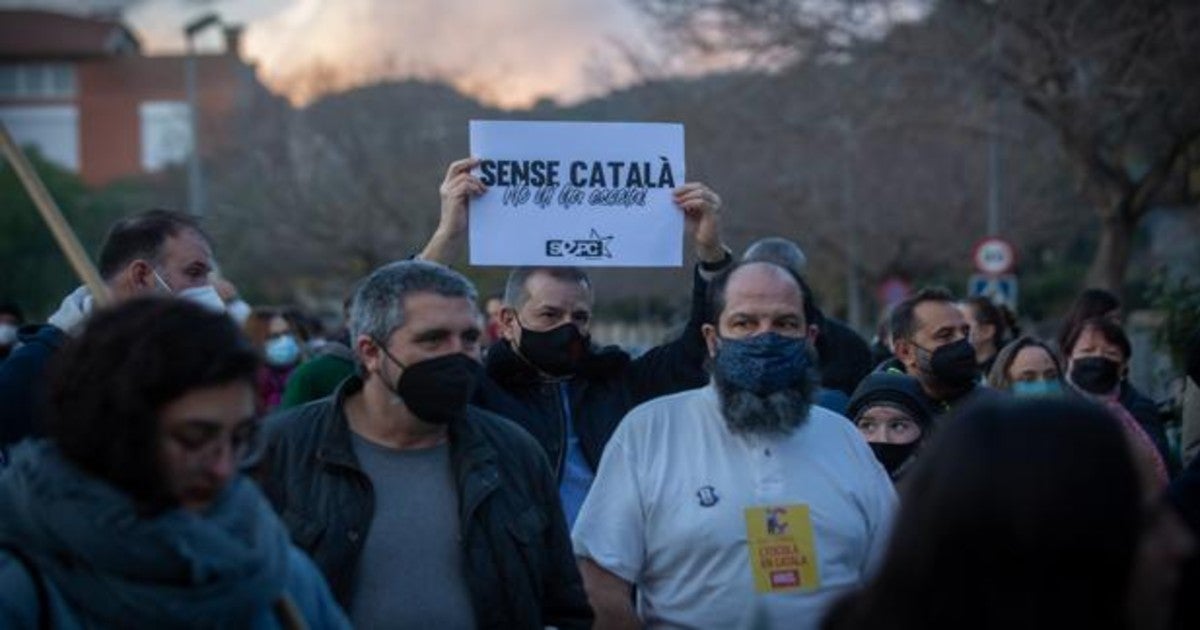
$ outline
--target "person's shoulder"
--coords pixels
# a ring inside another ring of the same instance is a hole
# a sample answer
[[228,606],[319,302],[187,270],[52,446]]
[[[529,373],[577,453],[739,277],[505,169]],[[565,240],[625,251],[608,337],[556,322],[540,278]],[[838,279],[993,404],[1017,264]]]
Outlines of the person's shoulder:
[[40,370],[43,364],[67,342],[67,334],[51,324],[23,326],[18,337],[19,342],[5,361],[0,362],[0,367],[4,367],[4,373],[8,374],[28,370]]
[[62,330],[55,326],[50,324],[32,324],[21,327],[18,333],[18,341],[23,344],[41,345],[50,348],[57,348],[64,344],[68,338],[67,334]]
[[296,439],[306,436],[319,434],[327,423],[333,418],[337,401],[336,396],[332,395],[293,407],[275,411],[263,421],[263,434],[268,441],[276,442]]
[[13,551],[5,548],[0,548],[0,627],[31,628],[38,627],[39,606],[42,599],[39,595],[39,588],[26,563],[19,559]]
[[[635,436],[650,438],[651,434],[681,435],[702,426],[704,418],[708,412],[719,413],[719,405],[716,392],[711,385],[657,397],[642,403],[628,412],[617,427],[613,439],[619,442],[631,439]],[[688,429],[679,429],[679,425],[686,425]]]
[[469,404],[467,421],[474,427],[489,441],[507,451],[512,448],[526,449],[530,452],[539,452],[541,447],[529,432],[512,420],[495,412]]
[[820,431],[841,434],[858,436],[859,432],[852,422],[845,416],[832,410],[814,404],[810,406],[807,423]]
[[865,339],[847,324],[834,318],[825,317],[825,329],[822,333],[822,336],[829,336],[831,341],[835,341],[841,344],[864,348],[869,348]]
[[646,401],[635,407],[629,412],[623,424],[632,421],[646,422],[663,421],[683,417],[716,401],[716,392],[709,386],[686,390],[662,396]]
[[1139,411],[1150,410],[1152,413],[1157,411],[1157,405],[1155,401],[1141,392],[1131,383],[1126,380],[1120,383],[1119,398],[1121,404],[1131,409],[1138,409]]

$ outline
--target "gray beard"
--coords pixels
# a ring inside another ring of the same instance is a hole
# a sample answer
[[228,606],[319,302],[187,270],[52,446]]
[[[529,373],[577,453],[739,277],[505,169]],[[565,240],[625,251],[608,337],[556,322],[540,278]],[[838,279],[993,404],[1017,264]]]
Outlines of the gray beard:
[[719,398],[721,411],[728,427],[734,434],[773,437],[787,436],[807,421],[813,392],[815,388],[815,379],[805,379],[800,385],[763,396],[740,388],[725,380],[719,372],[714,371],[713,380]]

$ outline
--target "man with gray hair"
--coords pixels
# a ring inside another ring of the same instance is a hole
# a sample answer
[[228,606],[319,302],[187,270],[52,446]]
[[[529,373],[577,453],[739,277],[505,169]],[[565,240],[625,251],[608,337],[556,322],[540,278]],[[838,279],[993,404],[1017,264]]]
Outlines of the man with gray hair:
[[590,626],[591,616],[574,563],[553,477],[541,449],[527,433],[500,416],[468,406],[480,369],[477,359],[481,333],[474,286],[463,276],[437,263],[404,260],[378,268],[358,288],[350,309],[350,332],[359,372],[342,383],[333,396],[282,412],[268,420],[264,444],[251,465],[296,542],[314,558],[355,627],[570,628]]

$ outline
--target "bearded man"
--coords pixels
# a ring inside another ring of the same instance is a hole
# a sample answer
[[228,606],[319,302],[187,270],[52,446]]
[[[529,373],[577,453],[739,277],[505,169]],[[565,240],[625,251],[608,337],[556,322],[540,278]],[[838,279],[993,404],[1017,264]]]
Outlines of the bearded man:
[[703,327],[713,369],[710,386],[653,400],[633,410],[621,423],[604,453],[598,473],[573,530],[573,543],[598,628],[653,627],[817,627],[826,608],[838,595],[860,583],[882,553],[897,502],[890,481],[851,422],[835,413],[809,403],[815,384],[811,326],[799,279],[788,269],[769,262],[741,262],[713,281],[711,291],[712,322]]

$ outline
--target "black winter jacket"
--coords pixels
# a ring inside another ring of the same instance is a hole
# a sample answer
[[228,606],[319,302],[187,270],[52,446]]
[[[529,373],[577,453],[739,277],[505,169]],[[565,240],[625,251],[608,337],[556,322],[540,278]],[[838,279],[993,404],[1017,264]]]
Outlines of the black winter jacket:
[[501,341],[490,348],[485,362],[486,376],[477,389],[473,404],[513,420],[531,434],[543,446],[558,479],[562,473],[566,447],[565,423],[568,416],[561,389],[565,383],[570,406],[569,416],[587,462],[593,471],[597,470],[603,449],[623,417],[635,406],[656,397],[704,386],[709,378],[705,367],[707,348],[701,329],[708,315],[707,298],[708,283],[697,269],[694,273],[692,304],[689,320],[678,338],[648,351],[636,359],[614,346],[595,348],[581,363],[577,374],[567,380],[547,381],[528,363],[514,352],[507,342]]
[[[480,409],[470,408],[466,419],[449,425],[450,459],[459,494],[464,571],[479,628],[590,628],[592,616],[575,562],[556,487],[543,453],[527,434],[507,420]],[[343,410],[346,397],[362,388],[362,381],[354,375],[343,382],[333,396],[284,411],[269,419],[261,449],[247,464],[290,531],[294,543],[310,555],[325,576],[340,604],[348,606],[359,558],[374,513],[372,484],[353,452],[351,431]]]
[[1180,465],[1169,446],[1165,428],[1156,402],[1143,394],[1127,381],[1123,380],[1120,385],[1119,396],[1120,403],[1138,423],[1152,441],[1167,467],[1168,471],[1172,476],[1178,473],[1180,469]]
[[67,340],[67,334],[54,326],[47,324],[23,326],[19,332],[19,344],[4,361],[0,361],[0,447],[13,444],[29,437],[37,437],[44,434],[44,410],[47,392],[47,364]]
[[823,315],[819,333],[814,344],[817,353],[822,387],[838,390],[850,396],[865,377],[872,372],[873,366],[870,347],[862,337],[846,324],[840,321]]

